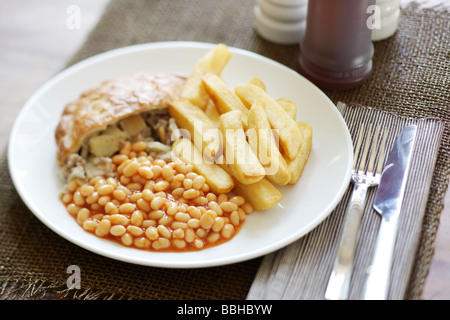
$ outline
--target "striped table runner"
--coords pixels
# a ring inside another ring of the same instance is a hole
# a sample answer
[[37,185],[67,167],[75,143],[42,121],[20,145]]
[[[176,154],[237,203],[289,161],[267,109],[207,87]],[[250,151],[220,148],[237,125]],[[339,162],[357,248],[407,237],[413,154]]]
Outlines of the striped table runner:
[[[414,124],[418,126],[417,138],[400,219],[400,223],[395,248],[388,299],[403,299],[409,282],[419,241],[423,218],[437,155],[444,127],[444,123],[434,118],[414,119],[403,117],[377,109],[365,107],[359,105],[338,103],[338,107],[348,126],[354,140],[362,123],[380,124],[388,129],[389,135],[386,142],[386,151],[391,149],[398,134],[404,126]],[[342,200],[326,220],[310,233],[298,241],[283,249],[267,256],[263,260],[246,299],[323,299],[336,254],[346,211],[352,190],[350,185]],[[368,194],[360,228],[360,233],[356,250],[353,274],[351,279],[349,299],[360,299],[368,266],[371,262],[376,237],[381,218],[371,206],[375,196],[376,188],[370,188]]]

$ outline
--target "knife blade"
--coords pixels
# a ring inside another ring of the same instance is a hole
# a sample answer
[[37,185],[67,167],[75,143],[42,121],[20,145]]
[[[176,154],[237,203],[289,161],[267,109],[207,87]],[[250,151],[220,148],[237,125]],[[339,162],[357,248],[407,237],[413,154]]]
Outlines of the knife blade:
[[381,216],[381,223],[378,231],[372,263],[369,269],[363,293],[363,300],[383,300],[387,298],[392,262],[392,258],[397,232],[400,213],[408,176],[415,139],[418,126],[412,125],[402,129],[397,138],[384,166],[374,202],[373,207]]

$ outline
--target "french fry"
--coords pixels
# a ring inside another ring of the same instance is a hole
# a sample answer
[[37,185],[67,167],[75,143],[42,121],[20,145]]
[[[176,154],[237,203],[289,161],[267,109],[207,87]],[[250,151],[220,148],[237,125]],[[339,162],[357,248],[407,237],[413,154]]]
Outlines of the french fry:
[[281,98],[276,101],[283,107],[283,108],[290,117],[294,120],[296,120],[297,112],[297,107],[296,103],[292,100],[288,98]]
[[279,185],[285,185],[289,183],[291,176],[285,160],[279,150],[269,123],[263,103],[261,101],[257,101],[250,109],[248,120],[249,128],[247,131],[248,140],[252,149],[265,169],[267,179],[273,183]]
[[232,192],[243,197],[244,197],[247,202],[251,204],[254,210],[266,210],[271,208],[277,204],[278,202],[282,200],[282,193],[265,178],[253,184],[243,184],[235,180],[235,186]]
[[212,100],[210,99],[208,104],[205,110],[205,113],[214,125],[216,127],[218,127],[220,119],[220,114],[217,109],[217,108]]
[[224,80],[219,76],[215,74],[208,72],[202,78],[203,82],[208,93],[211,98],[215,104],[219,113],[223,114],[234,110],[241,111],[243,114],[244,127],[247,127],[247,119],[249,111],[239,98]]
[[287,159],[286,161],[291,175],[291,179],[289,184],[296,184],[299,180],[302,175],[305,166],[309,158],[310,153],[312,148],[312,139],[313,129],[311,125],[305,122],[297,122],[300,132],[299,140],[303,142],[302,143],[299,149],[297,156],[291,160]]
[[223,69],[226,65],[231,57],[231,53],[226,45],[222,44],[218,44],[213,49],[209,51],[197,61],[191,73],[188,77],[182,91],[181,97],[188,100],[193,104],[199,107],[204,111],[208,103],[209,97],[202,81],[202,77],[207,71],[216,74],[220,74]]
[[219,129],[222,134],[223,140],[223,148],[224,162],[231,172],[233,177],[240,182],[244,184],[249,184],[254,183],[264,178],[265,174],[265,171],[258,159],[251,149],[246,139],[242,119],[242,112],[238,111],[231,111],[221,115],[220,120]]
[[281,148],[283,149],[288,159],[294,159],[298,152],[300,145],[299,135],[300,135],[299,129],[296,123],[280,105],[277,101],[272,98],[266,91],[255,85],[247,83],[246,84],[242,84],[235,87],[235,92],[238,96],[249,109],[256,101],[260,100],[265,104],[267,116],[270,124],[273,129],[278,129],[279,139]]
[[225,171],[218,165],[214,163],[209,163],[204,160],[200,151],[187,139],[181,139],[172,145],[172,151],[185,162],[192,164],[195,172],[204,177],[206,182],[209,186],[211,191],[216,194],[229,193],[234,187],[234,181],[230,174]]
[[246,83],[253,84],[259,87],[265,91],[266,91],[266,86],[264,82],[259,78],[255,77],[254,77],[247,81],[249,82]]
[[187,100],[183,99],[178,99],[169,104],[169,115],[174,118],[179,128],[182,128],[188,131],[190,135],[190,139],[199,150],[202,150],[203,154],[208,160],[213,161],[221,154],[221,138],[217,127],[204,111]]

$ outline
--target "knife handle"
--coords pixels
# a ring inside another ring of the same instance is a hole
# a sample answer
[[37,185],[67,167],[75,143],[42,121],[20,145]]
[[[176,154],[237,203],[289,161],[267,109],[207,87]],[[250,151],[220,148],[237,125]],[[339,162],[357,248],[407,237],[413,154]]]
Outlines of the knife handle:
[[367,184],[355,183],[349,206],[346,213],[343,230],[342,232],[333,270],[329,280],[325,295],[325,298],[331,300],[344,300],[348,298],[349,285],[351,276],[351,272],[353,264],[354,256],[359,228],[367,192],[369,186]]
[[398,220],[398,216],[393,216],[388,219],[382,216],[381,224],[378,233],[372,263],[370,267],[363,292],[363,300],[383,300],[387,299],[392,264],[393,252],[396,239]]

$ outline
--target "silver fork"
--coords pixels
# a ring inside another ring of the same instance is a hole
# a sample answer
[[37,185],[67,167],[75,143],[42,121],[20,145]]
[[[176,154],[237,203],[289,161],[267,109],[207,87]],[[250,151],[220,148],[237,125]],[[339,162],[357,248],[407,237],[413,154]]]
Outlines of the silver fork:
[[[325,295],[325,298],[331,300],[344,300],[348,298],[349,286],[359,228],[368,188],[379,184],[382,169],[385,158],[384,151],[386,136],[385,130],[382,130],[378,124],[375,131],[372,135],[373,124],[369,124],[366,131],[363,123],[358,133],[357,142],[354,152],[354,158],[353,171],[351,179],[354,185],[353,191],[348,209],[346,213],[344,225],[332,273],[329,280]],[[379,143],[381,144],[378,153],[377,148]]]

